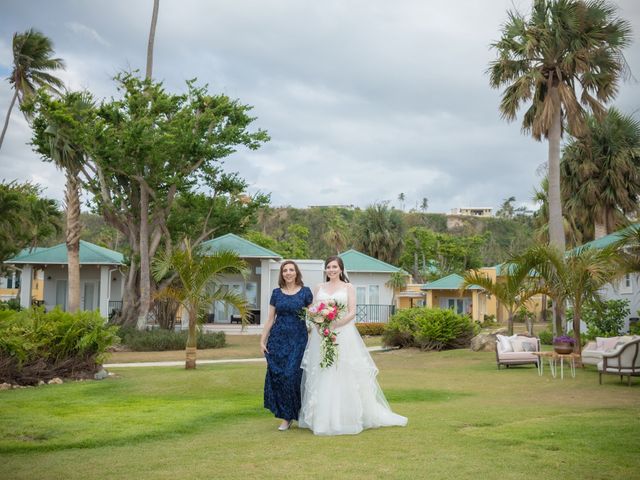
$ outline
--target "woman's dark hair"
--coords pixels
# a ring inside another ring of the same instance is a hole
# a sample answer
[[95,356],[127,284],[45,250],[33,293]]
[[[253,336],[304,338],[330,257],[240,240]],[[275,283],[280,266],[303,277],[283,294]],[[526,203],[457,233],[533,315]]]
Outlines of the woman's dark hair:
[[[338,256],[330,256],[325,260],[324,267],[326,271],[326,269],[329,263],[335,261],[337,262],[339,266],[341,271],[339,276],[340,280],[344,282],[349,283],[349,278],[345,275],[344,271],[345,269],[343,260]],[[325,281],[329,281],[329,277],[326,277]]]
[[301,272],[298,266],[294,261],[290,260],[286,260],[281,264],[279,273],[278,284],[281,289],[287,284],[283,276],[283,270],[285,266],[290,264],[293,265],[296,273],[295,284],[301,287],[305,286],[304,285]]

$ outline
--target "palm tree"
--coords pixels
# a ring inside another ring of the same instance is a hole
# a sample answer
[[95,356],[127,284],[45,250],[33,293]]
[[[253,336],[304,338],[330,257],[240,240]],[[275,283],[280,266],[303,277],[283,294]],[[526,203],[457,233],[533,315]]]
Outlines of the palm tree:
[[355,235],[355,247],[366,254],[383,261],[393,264],[398,260],[403,245],[404,227],[400,212],[394,209],[388,209],[388,203],[384,202],[367,207],[366,209],[358,219]]
[[535,271],[540,279],[540,290],[554,299],[557,305],[563,305],[569,302],[573,309],[573,333],[576,343],[577,353],[581,352],[580,331],[581,311],[586,302],[601,301],[599,291],[604,286],[619,277],[623,272],[619,265],[617,249],[613,247],[598,249],[586,247],[579,247],[563,254],[553,246],[542,245],[533,247],[514,260],[520,268]]
[[13,33],[13,68],[9,80],[14,92],[5,120],[2,132],[0,136],[0,149],[4,139],[12,110],[17,100],[21,106],[32,96],[38,88],[44,88],[55,93],[61,93],[58,89],[63,87],[63,81],[47,72],[64,68],[64,61],[59,58],[51,58],[54,52],[51,40],[38,31],[31,29],[23,33]]
[[406,198],[405,193],[401,192],[398,196],[398,199],[400,203],[401,209],[402,210],[404,211],[405,207],[405,202]]
[[405,271],[399,270],[391,274],[389,280],[385,284],[387,287],[391,288],[393,292],[392,299],[392,305],[396,306],[396,298],[397,292],[402,290],[406,288],[408,283],[408,275]]
[[463,283],[460,290],[463,290],[475,285],[480,287],[494,296],[498,301],[507,311],[508,315],[507,326],[509,335],[513,335],[513,322],[515,313],[521,308],[525,306],[528,300],[535,295],[539,293],[538,284],[529,276],[529,270],[521,268],[516,264],[509,263],[501,264],[501,268],[508,270],[505,280],[498,278],[494,280],[484,273],[474,270],[467,271],[463,276]]
[[347,240],[346,229],[347,231],[347,224],[342,217],[337,214],[327,222],[327,228],[323,235],[323,239],[331,248],[337,255],[346,248]]
[[246,263],[233,252],[221,251],[209,253],[205,256],[201,251],[193,249],[189,241],[185,240],[181,249],[173,249],[170,254],[160,254],[153,264],[153,272],[155,279],[159,281],[171,275],[175,276],[174,281],[158,293],[158,297],[170,298],[181,304],[188,314],[188,337],[186,345],[186,358],[185,369],[196,369],[197,336],[196,332],[198,319],[214,301],[221,301],[230,304],[239,310],[244,325],[247,319],[248,309],[246,299],[229,291],[225,291],[217,284],[221,275],[230,274],[244,273],[246,269]]
[[[548,178],[544,177],[541,182],[540,189],[534,189],[534,193],[532,200],[540,206],[534,215],[535,237],[538,242],[549,243],[549,220],[548,197]],[[573,211],[563,211],[563,226],[567,243],[571,248],[583,244],[591,235],[591,227],[589,223],[584,223],[585,219],[583,215],[578,216],[572,215]]]
[[[536,140],[548,139],[549,217],[549,234],[551,244],[561,251],[566,249],[563,229],[560,184],[560,144],[563,128],[578,137],[586,132],[586,107],[599,117],[604,115],[604,104],[617,94],[619,80],[626,66],[622,51],[631,41],[631,30],[629,22],[616,17],[616,8],[603,1],[561,0],[535,0],[529,18],[515,11],[508,12],[508,19],[502,30],[502,38],[491,46],[497,50],[498,58],[490,63],[490,83],[493,88],[506,87],[502,94],[500,109],[502,116],[509,121],[514,120],[522,103],[531,102],[523,118],[522,128],[524,132],[530,132]],[[576,93],[577,88],[581,91],[579,100]]]
[[616,230],[626,223],[626,214],[638,213],[638,198],[640,198],[640,122],[611,108],[601,122],[592,115],[587,120],[587,134],[581,137],[572,139],[564,148],[561,165],[561,183],[567,212],[572,216],[585,218],[585,222],[594,223],[595,238],[599,238]]
[[626,228],[619,234],[619,238],[617,242],[615,242],[614,247],[619,249],[621,264],[626,273],[636,273],[640,272],[640,223],[637,223]]
[[147,52],[146,75],[146,79],[152,79],[153,57],[153,53],[157,21],[159,6],[159,0],[154,0],[153,5],[152,17],[148,42]]
[[47,159],[53,161],[57,168],[64,171],[66,179],[65,192],[66,230],[65,234],[68,257],[68,311],[75,312],[80,308],[80,264],[79,253],[82,228],[80,217],[80,173],[87,162],[87,154],[77,139],[82,125],[91,122],[93,107],[93,102],[90,94],[83,92],[67,92],[58,100],[53,100],[44,92],[38,96],[37,107],[38,116],[34,121],[34,146]]

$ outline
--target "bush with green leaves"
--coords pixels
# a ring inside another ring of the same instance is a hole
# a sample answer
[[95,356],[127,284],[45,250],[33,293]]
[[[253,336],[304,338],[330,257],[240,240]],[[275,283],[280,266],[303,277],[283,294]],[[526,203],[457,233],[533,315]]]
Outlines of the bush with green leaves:
[[20,311],[22,308],[18,299],[14,298],[13,298],[6,301],[0,301],[0,310],[5,310]]
[[386,323],[376,322],[369,323],[357,323],[355,324],[361,336],[366,336],[364,335],[375,336],[382,335],[386,326]]
[[[609,337],[616,336],[620,334],[624,325],[624,320],[630,313],[629,304],[629,300],[608,300],[608,301],[588,303],[584,306],[581,313],[583,322],[587,325],[587,331],[584,336],[591,341],[596,337]],[[568,309],[567,314],[568,321],[571,322],[573,318],[573,313],[572,309]]]
[[74,313],[64,312],[57,308],[48,313],[42,308],[32,308],[18,312],[7,310],[0,312],[0,382],[23,384],[34,384],[41,380],[45,381],[55,377],[89,378],[99,369],[107,349],[117,342],[116,328],[107,326],[103,317],[96,311],[83,311]]
[[383,336],[383,343],[390,346],[411,347],[417,347],[424,350],[438,350],[469,347],[471,338],[480,330],[467,315],[460,315],[449,309],[434,309],[418,307],[401,310],[392,317],[386,327]]
[[[161,329],[156,329],[148,331],[140,331],[130,327],[120,329],[118,334],[122,340],[122,344],[133,351],[156,351],[179,350],[185,349],[188,333],[186,330],[176,331]],[[207,349],[224,347],[226,340],[225,332],[205,333],[199,332],[197,336],[197,349]]]
[[552,345],[553,343],[554,334],[551,330],[547,329],[539,332],[538,336],[542,345]]

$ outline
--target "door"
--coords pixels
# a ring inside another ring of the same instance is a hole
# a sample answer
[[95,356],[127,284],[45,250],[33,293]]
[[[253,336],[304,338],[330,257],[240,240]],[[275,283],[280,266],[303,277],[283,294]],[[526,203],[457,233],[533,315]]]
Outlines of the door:
[[67,280],[56,280],[56,305],[60,307],[64,311],[66,311],[67,305]]
[[98,308],[99,302],[98,294],[99,295],[98,281],[84,281],[81,291],[82,298],[81,299],[81,303],[83,310],[88,311],[92,311]]

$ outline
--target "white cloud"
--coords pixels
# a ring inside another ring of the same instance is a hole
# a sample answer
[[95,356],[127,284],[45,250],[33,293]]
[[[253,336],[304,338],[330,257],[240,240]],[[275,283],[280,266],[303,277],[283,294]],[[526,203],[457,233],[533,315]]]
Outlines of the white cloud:
[[68,22],[64,25],[74,33],[80,36],[88,38],[98,43],[103,46],[108,47],[110,46],[110,43],[103,38],[96,30],[89,27],[85,25],[75,22]]

